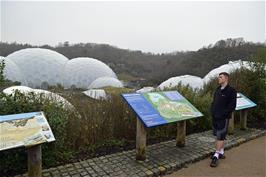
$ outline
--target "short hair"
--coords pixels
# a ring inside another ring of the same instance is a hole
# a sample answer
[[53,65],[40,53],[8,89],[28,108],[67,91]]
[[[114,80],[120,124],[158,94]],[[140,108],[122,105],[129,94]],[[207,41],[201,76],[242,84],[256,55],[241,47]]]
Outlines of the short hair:
[[218,74],[220,75],[218,76],[222,75],[227,76],[225,77],[229,78],[229,74],[226,72],[222,72]]

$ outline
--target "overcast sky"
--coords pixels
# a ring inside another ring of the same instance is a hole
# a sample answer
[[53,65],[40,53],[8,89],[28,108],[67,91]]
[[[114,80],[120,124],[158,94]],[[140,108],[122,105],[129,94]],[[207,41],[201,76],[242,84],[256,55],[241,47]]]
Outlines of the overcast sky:
[[149,2],[86,2],[63,1],[55,2],[47,1],[41,2],[1,1],[1,42],[10,42],[27,43],[37,45],[49,44],[54,46],[61,42],[68,41],[71,43],[89,42],[90,43],[104,43],[127,49],[136,50],[141,50],[145,52],[160,53],[187,50],[197,50],[202,47],[215,42],[221,39],[241,37],[248,41],[259,42],[265,42],[265,5],[264,1],[250,2],[245,1],[199,2]]

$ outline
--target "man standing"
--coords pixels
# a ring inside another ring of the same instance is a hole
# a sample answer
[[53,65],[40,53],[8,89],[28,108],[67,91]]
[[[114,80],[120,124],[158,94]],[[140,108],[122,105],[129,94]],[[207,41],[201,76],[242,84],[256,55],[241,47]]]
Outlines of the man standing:
[[224,152],[224,142],[226,137],[228,126],[229,120],[231,117],[232,112],[235,110],[236,104],[236,100],[237,94],[234,88],[233,88],[228,84],[229,80],[229,74],[225,72],[221,72],[223,73],[220,73],[218,78],[218,82],[220,86],[216,89],[211,107],[213,129],[213,133],[216,138],[215,146],[216,150],[214,154],[212,154],[210,166],[213,167],[217,167],[219,158],[223,159],[224,157],[225,159]]

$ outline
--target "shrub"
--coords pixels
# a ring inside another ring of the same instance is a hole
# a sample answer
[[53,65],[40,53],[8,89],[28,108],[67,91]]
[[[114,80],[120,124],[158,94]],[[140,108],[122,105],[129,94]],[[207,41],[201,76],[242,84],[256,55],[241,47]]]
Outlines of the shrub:
[[[253,109],[249,110],[249,117],[248,121],[254,121],[252,122],[261,121],[265,121],[266,119],[266,63],[266,48],[262,48],[253,56],[252,57],[250,64],[249,62],[250,68],[249,70],[244,68],[239,69],[230,74],[230,85],[232,85],[237,91],[242,93],[252,100],[254,102],[258,105]],[[203,92],[206,96],[208,93],[212,95],[217,86],[217,80],[213,78],[208,84],[204,86]]]
[[[0,115],[40,111],[44,111],[44,112],[56,138],[56,142],[48,143],[42,145],[43,153],[43,163],[44,167],[53,166],[58,164],[62,160],[66,160],[70,158],[72,153],[73,153],[71,148],[67,139],[71,130],[69,132],[67,129],[68,118],[74,113],[68,110],[65,110],[62,105],[55,103],[50,100],[45,100],[43,97],[37,96],[33,93],[26,95],[16,91],[13,96],[0,93]],[[27,162],[26,159],[25,148],[19,148],[6,151],[1,151],[0,156],[5,158],[0,158],[0,174],[12,174],[16,172],[23,172],[20,170],[25,170]]]
[[5,80],[4,75],[4,73],[5,63],[3,59],[1,62],[0,60],[0,86],[2,86],[3,85]]

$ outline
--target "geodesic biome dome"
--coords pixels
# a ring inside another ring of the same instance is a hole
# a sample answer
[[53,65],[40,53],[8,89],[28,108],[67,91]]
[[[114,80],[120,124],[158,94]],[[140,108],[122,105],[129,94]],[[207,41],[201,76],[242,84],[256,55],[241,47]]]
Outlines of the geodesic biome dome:
[[63,97],[58,94],[45,90],[39,89],[35,89],[33,90],[35,94],[42,95],[45,97],[43,98],[50,100],[54,102],[63,104],[64,107],[70,108],[74,108],[74,106]]
[[103,77],[108,77],[117,78],[116,74],[115,74],[111,68],[104,63],[96,59],[84,57],[80,57],[78,58],[74,58],[67,62],[64,69],[64,77],[63,84],[65,88],[72,88],[70,87],[87,89],[92,82],[98,78]]
[[42,87],[42,85],[53,85],[62,84],[62,78],[63,70],[64,66],[68,60],[69,59],[64,56],[54,51],[48,49],[34,48],[27,48],[29,49],[24,49],[14,52],[6,57],[11,60],[18,66],[22,73],[23,74],[28,86],[35,88],[38,87]]
[[11,60],[7,58],[0,56],[0,62],[4,61],[5,65],[4,70],[4,75],[5,79],[7,79],[11,81],[17,81],[21,83],[22,85],[26,85],[27,84],[25,80],[24,76],[17,65]]
[[102,77],[98,78],[91,83],[88,88],[89,89],[98,88],[109,87],[107,86],[114,87],[123,87],[123,86],[122,82],[115,78],[109,77]]
[[222,65],[219,67],[215,68],[208,73],[203,79],[204,83],[208,83],[211,79],[216,78],[218,77],[219,73],[224,72],[226,72],[230,74],[231,73],[238,69],[241,69],[239,68],[243,67],[247,69],[251,69],[247,61],[243,61],[240,60],[236,61],[231,61],[227,64]]
[[17,90],[22,93],[25,94],[29,94],[27,93],[33,92],[34,89],[31,88],[26,86],[13,86],[9,87],[3,90],[3,94],[4,93],[8,95],[11,95],[15,93],[16,89]]
[[162,90],[165,88],[172,88],[176,86],[180,83],[182,84],[180,85],[186,86],[188,85],[194,89],[201,89],[203,86],[203,81],[200,77],[189,75],[182,75],[184,76],[179,76],[170,78],[167,80],[161,83],[158,87]]
[[49,100],[56,103],[61,104],[66,108],[74,108],[74,106],[64,98],[61,96],[57,94],[46,90],[38,89],[33,89],[29,87],[23,86],[12,86],[3,90],[3,93],[9,95],[14,95],[15,92],[18,91],[23,94],[26,95],[31,94],[29,93],[34,93],[36,96],[36,98],[40,98],[41,97],[47,100]]
[[136,93],[142,93],[151,92],[155,90],[155,88],[151,87],[144,87],[136,91]]
[[91,98],[99,100],[107,99],[107,95],[105,91],[106,90],[100,89],[90,89],[88,90],[83,92],[85,95]]

